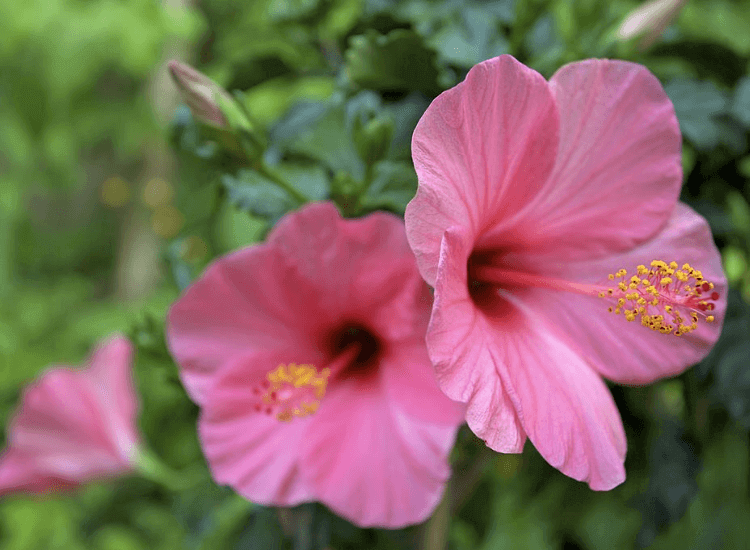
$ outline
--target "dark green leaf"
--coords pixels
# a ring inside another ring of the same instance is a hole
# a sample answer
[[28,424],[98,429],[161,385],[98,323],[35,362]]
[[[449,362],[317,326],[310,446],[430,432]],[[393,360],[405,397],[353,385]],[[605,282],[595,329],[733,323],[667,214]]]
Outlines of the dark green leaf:
[[242,532],[237,543],[233,548],[237,550],[281,550],[285,548],[283,532],[279,523],[275,510],[271,508],[259,508]]
[[647,488],[636,501],[636,506],[641,512],[643,520],[637,539],[640,548],[650,545],[658,533],[682,517],[698,490],[695,478],[699,468],[699,460],[695,450],[695,445],[686,437],[683,427],[671,420],[665,420],[660,425],[658,435],[652,443],[649,461],[649,480]]
[[740,80],[734,92],[731,111],[733,115],[743,124],[750,129],[750,77],[746,76]]
[[349,79],[355,84],[363,88],[385,91],[421,91],[429,95],[436,95],[441,90],[438,81],[438,71],[435,64],[436,56],[435,52],[427,48],[422,39],[414,32],[401,29],[397,29],[384,36],[372,29],[363,35],[354,36],[350,40],[350,46],[346,53],[346,69]]
[[358,155],[351,138],[351,125],[347,110],[347,104],[339,94],[327,102],[297,104],[274,128],[271,133],[271,144],[270,159],[276,160],[287,154],[302,156],[322,162],[334,173],[341,171],[351,174],[358,181],[364,176],[364,165]]
[[500,31],[497,20],[484,6],[474,6],[458,11],[453,19],[446,24],[443,28],[428,39],[428,44],[438,52],[446,62],[468,68],[482,61],[509,52],[508,42]]
[[675,79],[665,85],[665,90],[672,101],[683,133],[699,151],[714,148],[725,140],[723,133],[725,129],[720,123],[720,117],[726,114],[729,102],[727,94],[718,88],[710,81],[703,81],[683,79]]
[[416,174],[412,166],[408,163],[404,162],[382,161],[375,166],[373,183],[362,201],[363,208],[367,210],[384,209],[399,213],[403,213],[408,202],[414,197],[417,186]]
[[296,206],[295,202],[289,197],[287,193],[271,181],[254,171],[247,169],[243,169],[238,172],[236,176],[226,174],[220,179],[226,189],[229,202],[238,208],[251,214],[268,220],[272,224],[288,211]]

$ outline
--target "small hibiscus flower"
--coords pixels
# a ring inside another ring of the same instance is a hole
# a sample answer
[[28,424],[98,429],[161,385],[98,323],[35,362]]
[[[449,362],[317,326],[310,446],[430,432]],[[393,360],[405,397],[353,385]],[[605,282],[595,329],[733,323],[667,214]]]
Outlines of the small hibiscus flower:
[[24,391],[19,409],[10,422],[7,436],[8,448],[0,458],[0,495],[15,492],[41,493],[70,488],[95,479],[115,477],[127,474],[134,470],[140,441],[136,426],[138,403],[133,386],[131,370],[133,351],[131,343],[121,336],[114,336],[98,346],[84,368],[55,367],[48,370]]
[[406,240],[402,221],[390,214],[376,213],[359,220],[343,220],[331,203],[316,203],[283,218],[264,242],[217,259],[171,308],[167,321],[167,340],[188,393],[201,408],[198,433],[210,468],[217,482],[231,486],[247,499],[263,504],[287,506],[316,499],[358,525],[396,527],[424,520],[438,503],[449,474],[447,459],[464,409],[444,396],[438,386],[423,342],[430,310],[430,292],[420,277]]
[[726,304],[726,280],[707,222],[677,199],[681,187],[680,134],[674,110],[657,79],[642,66],[621,61],[591,60],[564,65],[549,81],[507,55],[472,67],[465,81],[435,98],[416,127],[411,148],[420,186],[406,210],[407,235],[423,278],[436,289],[426,343],[442,389],[452,399],[467,403],[467,423],[494,451],[520,453],[527,437],[552,466],[600,491],[623,482],[626,441],[620,416],[602,377],[624,384],[642,384],[679,373],[705,356],[719,335]]

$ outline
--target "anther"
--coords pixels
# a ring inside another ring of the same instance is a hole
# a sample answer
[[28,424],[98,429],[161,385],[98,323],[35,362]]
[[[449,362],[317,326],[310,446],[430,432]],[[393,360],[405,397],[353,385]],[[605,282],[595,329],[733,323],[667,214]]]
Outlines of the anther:
[[313,365],[291,363],[287,365],[282,364],[267,374],[265,379],[260,383],[259,387],[253,388],[252,394],[261,398],[253,405],[253,410],[270,415],[274,414],[279,421],[286,422],[290,421],[295,417],[305,417],[315,412],[318,408],[320,401],[324,396],[330,371],[327,367],[319,373]]
[[[640,316],[642,325],[664,334],[684,335],[696,329],[701,317],[708,323],[714,322],[714,316],[705,314],[714,310],[716,301],[720,298],[720,294],[714,290],[714,284],[703,279],[702,273],[686,263],[681,266],[674,261],[652,260],[649,267],[640,264],[636,268],[637,275],[627,278],[627,270],[621,269],[607,278],[614,282],[614,286],[597,292],[599,297],[608,299],[612,298],[616,299],[616,307],[608,306],[608,311],[617,314],[623,313],[627,321],[633,321]],[[689,318],[689,325],[684,321]]]

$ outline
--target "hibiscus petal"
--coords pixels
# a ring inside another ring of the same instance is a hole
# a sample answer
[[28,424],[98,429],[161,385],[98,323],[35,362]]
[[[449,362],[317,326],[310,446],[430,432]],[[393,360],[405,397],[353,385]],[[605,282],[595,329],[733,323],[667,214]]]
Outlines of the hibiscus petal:
[[21,491],[32,493],[41,493],[69,489],[78,485],[73,482],[55,477],[35,469],[33,459],[14,449],[9,449],[0,458],[0,496]]
[[466,418],[469,427],[493,449],[502,452],[517,453],[522,451],[526,438],[512,403],[497,372],[496,358],[486,341],[493,336],[488,333],[485,319],[474,303],[468,291],[466,266],[470,248],[468,236],[458,229],[451,229],[446,232],[442,245],[433,312],[426,338],[430,358],[435,368],[439,384],[447,396],[454,400],[468,403]]
[[86,377],[99,400],[99,412],[102,422],[107,424],[106,430],[119,450],[123,461],[131,461],[134,457],[139,439],[136,428],[138,408],[138,400],[134,386],[132,370],[133,360],[133,345],[125,338],[117,334],[99,345],[92,354],[89,369],[80,371],[80,375]]
[[269,236],[268,243],[294,262],[299,277],[314,282],[319,287],[315,293],[321,310],[336,313],[340,320],[351,319],[366,319],[368,324],[386,340],[392,340],[414,332],[414,324],[426,320],[430,304],[415,307],[414,296],[421,292],[423,283],[418,273],[413,256],[406,239],[403,221],[391,214],[378,212],[361,219],[342,219],[333,203],[311,203],[303,209],[282,219]]
[[493,449],[503,452],[521,452],[526,434],[549,463],[573,478],[587,481],[593,489],[610,489],[624,480],[625,437],[619,414],[603,381],[574,351],[557,338],[547,325],[522,302],[528,293],[505,294],[488,305],[478,306],[468,293],[466,281],[466,259],[469,241],[459,230],[449,230],[444,237],[436,286],[433,314],[427,336],[427,344],[441,387],[450,398],[468,402],[467,421],[471,429]]
[[587,482],[593,490],[609,490],[625,480],[624,460],[626,451],[626,440],[621,419],[611,395],[603,381],[581,356],[555,336],[546,323],[521,301],[507,294],[508,299],[526,318],[525,323],[519,323],[516,330],[508,331],[506,327],[498,327],[489,343],[503,382],[514,391],[508,392],[515,405],[525,431],[541,455],[553,466],[572,478]]
[[23,395],[21,408],[11,422],[9,430],[11,446],[26,455],[34,457],[35,468],[49,475],[74,479],[116,474],[131,468],[128,457],[122,456],[116,442],[116,437],[102,420],[102,407],[89,383],[84,377],[84,373],[66,368],[58,368],[46,372],[38,381],[27,387]]
[[417,194],[407,207],[405,217],[409,242],[416,256],[421,275],[434,287],[441,240],[445,229],[455,225],[466,227],[475,236],[489,227],[506,223],[503,218],[512,215],[533,199],[542,187],[552,169],[558,144],[558,124],[556,106],[547,83],[541,75],[519,63],[510,56],[505,55],[481,63],[470,70],[465,81],[438,96],[428,108],[420,120],[413,135],[412,154],[419,181]]
[[357,380],[347,380],[333,387],[327,401],[314,416],[300,452],[305,465],[304,476],[313,487],[318,498],[335,512],[361,526],[396,528],[425,520],[438,503],[450,473],[447,456],[455,438],[457,426],[435,425],[410,417],[394,408],[381,395],[381,389]]
[[720,255],[714,244],[710,229],[705,220],[686,205],[678,203],[665,228],[652,239],[625,253],[610,256],[602,260],[574,263],[557,272],[560,277],[607,285],[607,275],[623,267],[633,274],[638,264],[648,265],[651,260],[677,261],[679,265],[687,262],[701,271],[705,279],[713,283],[720,297],[711,313],[716,319],[712,324],[700,319],[697,329],[683,336],[665,335],[648,329],[637,322],[628,323],[623,316],[606,312],[609,304],[603,299],[574,294],[539,290],[533,307],[559,335],[563,338],[602,375],[616,382],[626,384],[646,384],[663,377],[676,375],[706,356],[719,337],[726,309],[727,283],[723,273]]
[[548,259],[570,260],[595,258],[631,248],[655,234],[667,222],[678,196],[682,182],[680,130],[673,106],[657,79],[645,67],[624,61],[588,60],[565,65],[549,80],[560,114],[560,144],[554,169],[537,201],[528,208],[526,227],[533,235],[527,238],[548,254]]
[[440,389],[423,340],[421,339],[410,344],[405,343],[396,347],[380,360],[379,372],[383,380],[385,390],[393,404],[408,415],[435,424],[449,424],[454,426],[462,421],[466,408],[461,404],[447,398]]
[[294,419],[286,423],[253,408],[259,397],[252,392],[264,379],[264,373],[271,371],[279,364],[288,362],[288,354],[276,352],[260,352],[239,359],[222,370],[202,406],[199,422],[199,435],[212,475],[218,483],[231,486],[247,499],[261,504],[291,506],[314,498],[307,484],[300,474],[299,447],[309,432],[311,417]]
[[198,280],[193,283],[172,307],[167,315],[166,334],[170,351],[180,365],[180,376],[190,396],[196,403],[201,404],[209,388],[215,372],[238,355],[244,355],[257,349],[281,349],[298,347],[300,341],[310,340],[304,337],[325,313],[318,310],[316,292],[309,282],[297,276],[295,267],[278,251],[264,244],[235,252],[212,264]]

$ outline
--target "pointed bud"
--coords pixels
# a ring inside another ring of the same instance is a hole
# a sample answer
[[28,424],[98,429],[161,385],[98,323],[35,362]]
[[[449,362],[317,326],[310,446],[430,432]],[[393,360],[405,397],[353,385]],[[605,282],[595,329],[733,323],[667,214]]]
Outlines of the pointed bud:
[[229,103],[233,101],[228,92],[204,75],[191,67],[173,59],[168,64],[169,71],[179,90],[181,97],[189,107],[194,117],[205,124],[218,128],[228,128],[228,122],[220,107],[221,102]]
[[381,117],[377,117],[363,123],[359,118],[355,119],[352,133],[354,142],[359,155],[366,164],[370,166],[383,159],[386,155],[390,147],[394,129],[393,123],[389,118]]
[[618,36],[622,39],[626,40],[643,34],[643,38],[640,43],[640,47],[644,49],[648,47],[656,41],[666,28],[677,16],[687,0],[652,0],[632,11],[624,20],[618,30]]

